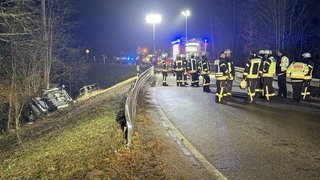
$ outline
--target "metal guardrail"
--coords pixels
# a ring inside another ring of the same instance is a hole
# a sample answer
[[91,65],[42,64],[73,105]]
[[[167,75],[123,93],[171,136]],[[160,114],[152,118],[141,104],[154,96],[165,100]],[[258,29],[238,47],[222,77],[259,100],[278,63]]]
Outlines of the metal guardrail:
[[[235,67],[235,70],[237,74],[236,73],[236,78],[238,81],[242,79],[242,73],[244,72],[244,68],[240,67]],[[319,88],[320,86],[320,79],[312,78],[311,85],[313,87]],[[287,78],[287,82],[291,82],[291,79],[289,78]],[[277,77],[274,77],[274,80],[277,80]]]
[[135,82],[127,97],[125,105],[125,109],[126,127],[125,132],[127,132],[127,141],[126,143],[129,148],[132,142],[132,137],[134,129],[134,127],[136,119],[136,110],[137,100],[137,96],[142,84],[154,73],[154,68],[152,65],[152,67],[146,70],[145,72],[141,73]]

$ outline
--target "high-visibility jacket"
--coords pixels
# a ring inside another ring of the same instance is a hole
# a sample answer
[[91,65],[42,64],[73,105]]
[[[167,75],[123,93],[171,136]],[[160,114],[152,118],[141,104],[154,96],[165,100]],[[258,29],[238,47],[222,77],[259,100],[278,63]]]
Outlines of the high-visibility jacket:
[[210,66],[209,62],[205,59],[201,59],[203,60],[199,61],[198,70],[199,70],[201,75],[206,75],[210,74]]
[[290,77],[294,83],[296,81],[301,81],[306,77],[304,76],[308,73],[309,69],[307,64],[300,62],[295,62],[291,63],[291,64],[287,70],[287,77]]
[[246,66],[243,74],[244,78],[257,78],[260,76],[258,75],[262,73],[262,59],[259,57],[254,57],[250,58],[246,63]]
[[228,67],[225,61],[226,60],[220,57],[214,61],[214,73],[217,80],[226,80],[228,76]]
[[262,76],[265,77],[273,77],[275,75],[276,69],[276,62],[275,60],[272,56],[268,58],[263,62],[263,72]]
[[280,75],[285,74],[287,69],[289,65],[289,61],[288,57],[284,56],[281,56],[279,62],[280,60],[279,64],[280,68],[280,72],[277,74]]
[[195,58],[191,58],[188,62],[188,69],[190,73],[196,73],[198,69],[197,66],[197,60]]
[[233,61],[229,58],[226,58],[225,61],[227,66],[229,78],[229,80],[233,80],[235,76],[235,69]]
[[308,59],[306,63],[308,67],[308,72],[305,76],[304,79],[307,80],[311,80],[312,78],[313,68],[314,64],[311,60],[311,58],[309,61]]
[[168,67],[165,61],[163,63],[162,61],[161,69],[162,67],[162,72],[168,72]]
[[181,59],[176,59],[176,61],[175,61],[173,66],[174,70],[174,71],[181,72],[179,71],[184,71],[183,64],[183,60]]

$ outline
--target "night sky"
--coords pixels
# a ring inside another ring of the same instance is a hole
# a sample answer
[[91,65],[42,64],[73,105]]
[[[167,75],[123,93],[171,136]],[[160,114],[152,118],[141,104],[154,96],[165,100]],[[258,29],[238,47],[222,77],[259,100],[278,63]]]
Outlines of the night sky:
[[105,54],[114,56],[115,55],[121,55],[122,51],[126,55],[134,55],[137,46],[147,47],[151,50],[153,46],[152,33],[152,25],[146,23],[145,16],[150,13],[158,13],[162,15],[162,22],[156,26],[156,48],[166,50],[170,52],[170,45],[172,41],[179,37],[183,37],[185,34],[185,17],[181,15],[181,11],[187,9],[191,10],[191,15],[188,19],[188,38],[210,38],[210,27],[209,23],[210,11],[210,0],[123,0],[90,0],[90,4],[86,4],[85,10],[87,15],[85,25],[83,31],[85,42],[84,46],[91,49],[98,56]]

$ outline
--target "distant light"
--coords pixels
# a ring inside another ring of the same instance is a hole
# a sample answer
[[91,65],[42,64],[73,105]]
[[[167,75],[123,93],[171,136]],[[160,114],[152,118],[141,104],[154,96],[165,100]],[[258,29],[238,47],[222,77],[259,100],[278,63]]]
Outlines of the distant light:
[[192,13],[188,10],[184,10],[186,11],[182,11],[181,14],[184,16],[190,16],[191,14]]
[[204,41],[206,44],[208,40],[205,38]]
[[177,41],[179,44],[181,40],[179,39],[177,39]]
[[131,57],[131,61],[133,61],[133,59],[135,58]]
[[162,20],[162,18],[160,14],[150,14],[146,16],[146,22],[149,23],[155,24],[156,23],[160,23]]
[[85,52],[88,54],[89,54],[90,50],[88,49],[87,48]]

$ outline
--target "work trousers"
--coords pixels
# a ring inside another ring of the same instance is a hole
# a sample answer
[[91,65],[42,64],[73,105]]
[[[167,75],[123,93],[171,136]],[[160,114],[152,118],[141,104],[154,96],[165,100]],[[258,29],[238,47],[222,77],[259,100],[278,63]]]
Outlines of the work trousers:
[[203,80],[203,90],[204,92],[208,92],[211,90],[209,89],[210,83],[210,76],[207,74],[202,74]]
[[167,78],[168,74],[167,72],[162,72],[162,77],[163,75],[162,82],[164,86],[166,83]]
[[218,102],[223,102],[225,97],[227,96],[227,89],[226,91],[227,85],[227,81],[225,80],[216,80],[216,88],[217,86],[216,92],[216,96],[215,101]]
[[275,95],[274,89],[272,85],[273,79],[273,77],[263,77],[263,92],[264,96],[268,99],[266,100],[270,100],[271,97]]
[[257,78],[248,78],[246,79],[247,83],[248,87],[247,86],[248,94],[248,102],[251,103],[253,102],[254,98],[255,94],[256,96],[256,91],[258,84],[259,79]]
[[233,80],[226,80],[227,84],[226,91],[228,96],[231,96],[231,93],[233,84]]
[[191,77],[191,86],[199,86],[199,77],[198,73],[190,73]]
[[303,87],[301,95],[302,95],[303,99],[305,99],[311,96],[309,95],[311,94],[310,91],[310,87],[311,79],[307,79],[309,80],[304,80],[303,83]]
[[182,81],[183,73],[182,71],[176,71],[176,80],[177,86],[182,86],[183,84],[183,79]]
[[287,93],[286,78],[286,74],[284,73],[285,74],[278,75],[278,88],[279,86],[278,92],[278,96],[282,96],[286,98],[287,97]]
[[296,102],[300,102],[301,98],[301,94],[303,86],[303,80],[299,81],[296,81],[296,80],[292,82],[293,94],[293,101]]

